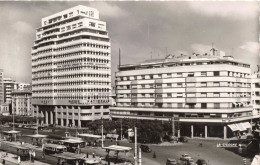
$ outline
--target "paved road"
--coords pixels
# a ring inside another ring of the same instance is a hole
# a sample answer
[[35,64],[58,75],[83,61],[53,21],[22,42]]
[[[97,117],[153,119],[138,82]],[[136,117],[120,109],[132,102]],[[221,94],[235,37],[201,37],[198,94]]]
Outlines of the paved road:
[[[199,147],[199,144],[202,140],[193,139],[186,143],[179,143],[174,145],[170,144],[164,145],[149,145],[153,151],[152,153],[142,153],[142,158],[143,165],[150,165],[165,164],[167,158],[174,158],[178,160],[183,153],[186,153],[193,157],[195,161],[200,158],[204,159],[211,165],[243,165],[243,157],[235,153],[222,148],[216,148],[217,143],[224,143],[229,141],[217,140],[203,140],[203,145],[203,147]],[[123,142],[120,141],[119,145],[128,146],[133,148],[133,150],[129,154],[122,153],[118,156],[128,160],[133,160],[134,144],[133,143]],[[105,156],[106,154],[105,150],[100,149],[96,148],[92,148],[88,147],[81,150],[84,153],[92,154],[94,152],[98,155]],[[48,163],[52,162],[53,164],[57,163],[57,159],[50,156],[46,156],[46,158],[42,161]],[[108,140],[105,143],[105,147],[117,143],[114,141],[112,142]],[[40,160],[42,154],[40,151],[36,151],[36,158]],[[30,138],[25,136],[20,139],[25,142],[30,142]],[[25,131],[21,130],[23,134],[32,134],[32,131]],[[247,165],[251,165],[249,159],[247,159]],[[153,158],[154,151],[156,154],[156,158]],[[113,155],[113,153],[110,154]]]

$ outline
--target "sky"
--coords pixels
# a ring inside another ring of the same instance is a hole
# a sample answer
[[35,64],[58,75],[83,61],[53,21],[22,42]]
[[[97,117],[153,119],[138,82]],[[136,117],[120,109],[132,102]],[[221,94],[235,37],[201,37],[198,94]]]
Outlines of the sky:
[[101,1],[97,2],[79,1],[75,2],[69,1],[46,1],[42,2],[32,1],[26,1],[22,2],[14,1],[0,1],[0,68],[4,70],[5,77],[10,77],[18,81],[27,82],[31,82],[31,48],[35,39],[35,29],[41,26],[41,18],[45,17],[77,5],[83,5],[96,8],[100,11],[100,19],[107,22],[107,29],[111,38],[112,70],[112,78],[117,70],[119,47],[121,50],[121,64],[132,64],[154,58],[163,58],[168,54],[178,55],[182,53],[189,55],[193,52],[200,53],[208,52],[212,47],[212,43],[217,50],[225,51],[227,55],[232,55],[239,60],[250,64],[254,72],[256,69],[256,65],[260,63],[259,48],[258,39],[259,41],[258,2],[199,2],[155,1],[145,2]]

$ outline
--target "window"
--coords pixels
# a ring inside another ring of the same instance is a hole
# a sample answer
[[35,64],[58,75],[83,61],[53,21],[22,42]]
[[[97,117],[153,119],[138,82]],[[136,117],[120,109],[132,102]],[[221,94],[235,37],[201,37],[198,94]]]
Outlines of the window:
[[183,104],[181,103],[177,103],[177,107],[180,108],[184,107],[183,106]]
[[184,96],[183,95],[182,93],[177,93],[177,97],[179,98]]
[[158,94],[157,93],[156,98],[162,98],[162,94]]
[[201,82],[201,87],[206,87],[207,85],[207,83],[205,82]]
[[220,76],[220,72],[218,71],[214,71],[213,74],[215,76]]
[[207,93],[201,93],[201,97],[207,97]]
[[201,72],[201,76],[207,76],[207,72]]
[[177,77],[182,77],[182,73],[177,73]]
[[214,108],[220,108],[220,103],[214,103]]
[[215,97],[220,97],[220,93],[218,92],[214,92],[213,95]]
[[167,83],[167,87],[172,87],[172,84],[171,83]]
[[145,79],[145,75],[143,75],[142,74],[141,79]]
[[172,103],[167,103],[167,107],[172,107]]
[[219,87],[220,85],[220,83],[218,82],[214,82],[213,85],[215,87]]
[[89,26],[91,27],[95,27],[95,23],[93,22],[89,22]]
[[153,75],[150,75],[150,79],[153,79]]
[[167,73],[167,76],[168,78],[173,76],[172,75],[171,73]]
[[182,87],[182,83],[177,83],[177,87]]
[[194,77],[194,73],[188,73],[188,77]]
[[143,88],[145,88],[145,85],[143,84],[140,86]]
[[162,78],[162,74],[158,74],[158,78]]
[[201,103],[201,107],[202,109],[206,109],[207,107],[207,103]]
[[157,83],[156,88],[162,88],[162,84],[158,84]]
[[172,97],[172,93],[167,93],[167,97]]

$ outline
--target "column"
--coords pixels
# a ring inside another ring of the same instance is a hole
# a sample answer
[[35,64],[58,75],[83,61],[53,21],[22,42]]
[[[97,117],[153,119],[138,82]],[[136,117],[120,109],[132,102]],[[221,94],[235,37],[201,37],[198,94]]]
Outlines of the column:
[[193,132],[194,134],[193,129],[193,125],[191,125],[191,138],[193,138]]
[[227,129],[225,125],[223,129],[224,131],[224,139],[228,138],[227,137]]
[[[41,113],[41,117],[44,117],[44,114],[42,110]],[[42,118],[41,123],[42,126],[44,122]]]
[[81,114],[80,111],[81,113],[81,108],[79,106],[78,108],[78,127],[81,128]]
[[50,111],[50,124],[53,124],[53,111]]
[[95,107],[96,106],[92,105],[92,121],[95,120]]
[[70,107],[66,106],[66,127],[70,126],[69,125],[69,119],[68,118],[69,114],[68,110],[69,112],[69,108]]
[[72,127],[76,126],[75,125],[75,118],[74,111],[75,113],[74,107],[73,105],[72,108]]
[[180,129],[178,129],[178,137],[180,137]]
[[49,124],[48,119],[48,111],[46,109],[45,114],[45,123],[48,124]]
[[174,118],[173,116],[171,122],[172,120],[172,133],[174,137],[175,135],[175,123]]
[[61,126],[63,127],[64,126],[64,122],[63,117],[64,119],[63,114],[64,111],[63,106],[61,106],[61,112],[60,110],[61,114]]
[[207,138],[207,129],[208,129],[206,124],[205,127],[205,138]]
[[57,112],[58,106],[55,106],[55,124],[58,125]]

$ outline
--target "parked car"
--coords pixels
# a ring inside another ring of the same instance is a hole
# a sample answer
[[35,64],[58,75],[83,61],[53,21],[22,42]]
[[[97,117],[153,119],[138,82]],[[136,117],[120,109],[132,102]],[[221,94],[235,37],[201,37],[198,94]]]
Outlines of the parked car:
[[202,159],[199,159],[196,161],[197,165],[207,165],[207,164],[206,160]]
[[181,136],[180,138],[179,136],[179,140],[178,138],[179,142],[184,142],[184,143],[188,142],[188,138],[185,136]]
[[180,158],[180,160],[186,160],[193,159],[187,154],[183,154]]
[[166,162],[166,165],[179,165],[179,164],[176,159],[168,158]]
[[147,145],[141,144],[141,146],[140,147],[143,152],[151,153],[150,152],[152,151],[150,147]]

